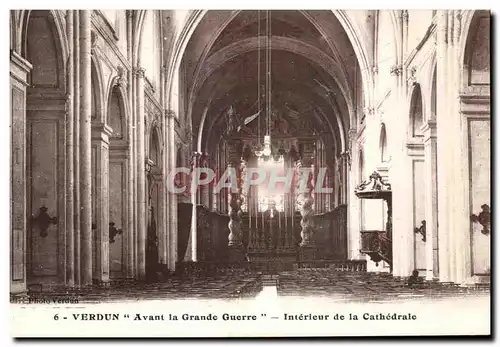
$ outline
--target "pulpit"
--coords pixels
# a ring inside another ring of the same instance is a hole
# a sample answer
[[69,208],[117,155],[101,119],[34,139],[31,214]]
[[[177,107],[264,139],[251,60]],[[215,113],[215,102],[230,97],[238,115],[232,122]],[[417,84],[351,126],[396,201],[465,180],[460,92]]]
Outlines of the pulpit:
[[379,173],[375,171],[371,174],[369,178],[356,187],[355,194],[359,199],[381,199],[385,201],[387,205],[387,220],[385,230],[361,230],[361,252],[368,255],[377,265],[381,260],[386,262],[390,265],[392,273],[392,194],[391,185],[387,182],[384,181]]

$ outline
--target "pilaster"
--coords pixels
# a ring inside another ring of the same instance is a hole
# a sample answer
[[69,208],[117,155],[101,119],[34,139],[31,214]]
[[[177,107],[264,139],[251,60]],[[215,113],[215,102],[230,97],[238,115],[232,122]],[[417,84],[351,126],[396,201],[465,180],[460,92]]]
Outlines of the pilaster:
[[140,281],[145,278],[146,267],[146,230],[147,226],[146,211],[146,200],[145,143],[145,120],[144,97],[144,77],[145,69],[138,67],[134,69],[136,80],[136,143],[137,155],[136,159],[137,171],[136,180],[137,188],[137,273],[137,277]]
[[10,238],[11,246],[10,261],[11,265],[10,284],[10,290],[11,294],[20,294],[26,292],[26,245],[27,231],[26,218],[27,210],[26,175],[26,89],[28,85],[27,80],[28,75],[32,68],[31,64],[20,56],[15,51],[11,51],[10,58],[10,78],[11,122],[11,148],[12,154],[10,159],[11,175],[10,207],[11,211]]
[[438,259],[439,255],[438,240],[438,222],[437,179],[437,143],[436,120],[430,119],[420,128],[424,135],[425,171],[425,217],[426,225],[425,229],[426,235],[426,269],[427,267],[426,279],[431,280],[438,277],[439,273],[439,263]]
[[93,267],[93,279],[95,284],[101,284],[109,282],[110,277],[109,260],[109,225],[110,221],[109,214],[109,139],[112,133],[112,129],[106,125],[101,123],[99,124],[92,124],[92,145],[93,169],[94,181],[95,187],[93,190],[94,195],[93,200],[94,208],[93,215],[94,233],[93,237],[94,245],[94,257],[95,263]]

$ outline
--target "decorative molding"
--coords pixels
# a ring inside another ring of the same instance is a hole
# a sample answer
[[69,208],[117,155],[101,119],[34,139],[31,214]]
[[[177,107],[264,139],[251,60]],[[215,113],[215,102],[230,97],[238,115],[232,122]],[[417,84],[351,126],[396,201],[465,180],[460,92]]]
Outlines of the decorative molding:
[[407,24],[409,20],[409,14],[408,10],[402,10],[402,13],[401,13],[403,21],[405,21]]
[[365,115],[365,117],[369,115],[370,115],[370,116],[375,114],[375,109],[376,108],[372,107],[365,106],[363,110],[363,111]]
[[435,119],[430,119],[422,125],[420,129],[421,131],[424,135],[424,142],[426,142],[430,139],[435,139],[437,136],[437,124]]
[[477,223],[481,224],[484,228],[480,232],[485,235],[489,235],[490,233],[491,215],[490,208],[488,204],[483,204],[481,207],[482,211],[477,215],[473,214],[470,218],[473,223]]
[[36,216],[35,215],[31,216],[31,220],[32,225],[36,225],[40,231],[40,235],[43,239],[44,238],[48,236],[47,230],[51,224],[53,225],[57,225],[58,223],[58,218],[56,217],[52,217],[46,212],[48,211],[47,207],[43,206],[41,207],[40,207],[38,212]]
[[128,83],[127,84],[127,79],[125,71],[123,67],[122,66],[118,66],[117,69],[117,77],[114,82],[115,83],[114,85],[119,87],[122,88],[126,88]]
[[121,229],[117,229],[114,222],[110,222],[109,225],[109,242],[110,244],[115,242],[115,238],[117,235],[121,235],[123,232],[123,230]]
[[170,109],[165,109],[164,112],[166,118],[171,119],[173,118],[177,118],[175,113],[176,112]]
[[137,66],[132,69],[133,74],[138,78],[144,78],[145,76],[145,69],[143,67]]
[[348,164],[348,168],[351,169],[351,155],[350,151],[346,151],[341,153],[341,157],[343,161],[344,162]]
[[91,48],[93,53],[95,48],[96,47],[98,42],[99,36],[95,30],[91,30]]
[[31,63],[25,59],[23,57],[13,50],[11,50],[10,53],[10,60],[17,66],[25,72],[28,73],[33,69],[33,67]]
[[408,86],[413,86],[417,84],[417,70],[416,66],[412,66],[409,70],[407,80]]
[[422,241],[425,242],[426,242],[426,221],[422,219],[420,227],[416,227],[414,228],[414,232],[417,234],[421,234],[422,236]]
[[[104,41],[118,59],[127,69],[131,69],[131,64],[128,60],[123,54],[120,50],[115,41],[106,31],[101,23],[92,15],[92,28],[96,30],[94,31],[102,37]],[[103,55],[109,63],[111,63],[108,57],[103,54]],[[99,46],[95,46],[96,53],[99,48]],[[115,66],[117,64],[111,64],[111,66]]]
[[369,178],[358,185],[355,189],[355,195],[361,198],[374,198],[387,199],[387,193],[390,197],[391,193],[391,184],[384,181],[382,177],[379,172],[375,171],[369,176]]
[[395,76],[399,76],[401,75],[403,70],[402,65],[392,65],[390,68],[390,75]]
[[424,156],[424,144],[423,139],[411,139],[413,140],[409,140],[406,142],[407,154],[410,156],[417,157]]

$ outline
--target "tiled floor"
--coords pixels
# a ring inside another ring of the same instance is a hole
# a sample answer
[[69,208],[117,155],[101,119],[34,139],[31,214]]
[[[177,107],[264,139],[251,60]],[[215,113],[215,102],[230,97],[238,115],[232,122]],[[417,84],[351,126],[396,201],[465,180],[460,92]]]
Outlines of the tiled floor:
[[379,274],[363,272],[339,271],[332,269],[300,269],[281,273],[268,277],[255,272],[237,271],[222,272],[208,276],[188,276],[167,278],[160,283],[147,284],[135,283],[114,283],[108,288],[95,288],[71,292],[67,291],[33,293],[31,297],[69,297],[78,298],[78,302],[136,301],[152,299],[225,299],[257,296],[262,291],[263,283],[267,286],[276,284],[277,295],[283,297],[298,296],[319,296],[341,301],[376,301],[420,299],[424,297],[433,298],[448,298],[454,296],[475,295],[482,294],[489,295],[489,287],[471,288],[464,288],[449,284],[433,283],[427,283],[412,287],[407,286],[405,280],[398,280],[388,274]]

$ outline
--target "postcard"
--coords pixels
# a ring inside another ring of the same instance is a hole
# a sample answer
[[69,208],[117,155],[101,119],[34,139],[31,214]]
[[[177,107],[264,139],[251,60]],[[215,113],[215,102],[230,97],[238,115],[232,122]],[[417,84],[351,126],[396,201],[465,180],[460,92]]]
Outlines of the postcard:
[[484,10],[60,10],[10,10],[10,315],[12,337],[317,337],[491,335],[491,116],[490,11]]

